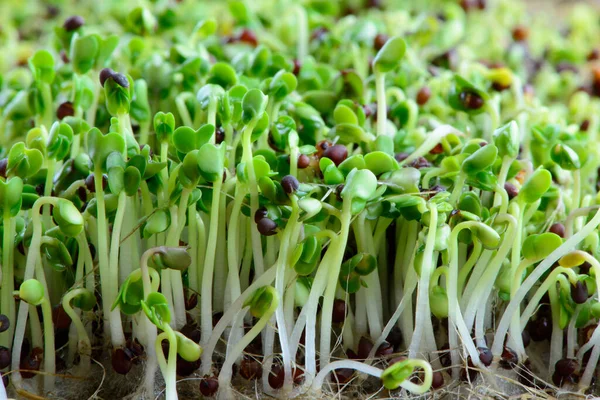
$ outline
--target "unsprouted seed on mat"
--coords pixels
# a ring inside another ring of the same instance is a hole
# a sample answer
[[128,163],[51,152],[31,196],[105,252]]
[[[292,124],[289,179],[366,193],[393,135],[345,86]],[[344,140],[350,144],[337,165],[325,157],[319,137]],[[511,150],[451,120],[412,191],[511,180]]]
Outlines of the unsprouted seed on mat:
[[527,13],[525,3],[514,0],[310,0],[146,1],[4,0],[0,4],[0,204],[1,231],[0,338],[0,398],[129,398],[133,399],[240,398],[507,398],[511,396],[583,398],[599,395],[600,317],[600,13],[581,4],[555,19]]

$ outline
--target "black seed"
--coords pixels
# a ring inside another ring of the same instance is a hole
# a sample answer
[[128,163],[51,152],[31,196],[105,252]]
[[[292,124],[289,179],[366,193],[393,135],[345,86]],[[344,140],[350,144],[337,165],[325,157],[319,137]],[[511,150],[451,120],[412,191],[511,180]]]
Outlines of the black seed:
[[283,176],[281,183],[283,190],[289,195],[295,193],[299,186],[299,182],[296,177],[292,175],[288,175],[284,177]]
[[341,323],[345,321],[346,315],[346,304],[344,300],[340,299],[335,299],[334,301],[332,315],[332,322],[338,324],[336,323]]
[[399,162],[401,162],[410,156],[410,154],[405,152],[403,152],[395,154],[395,159]]
[[256,224],[257,222],[257,225],[259,221],[266,217],[268,213],[266,208],[258,208],[256,212],[255,211],[254,220]]
[[200,391],[203,396],[210,397],[214,396],[217,392],[219,387],[218,380],[215,376],[205,376],[200,382]]
[[3,332],[5,332],[10,326],[10,322],[9,318],[5,315],[4,314],[0,314],[0,333]]
[[359,359],[367,359],[373,347],[373,343],[364,336],[360,338],[358,346],[358,355]]
[[571,287],[571,296],[573,300],[576,304],[582,304],[586,302],[588,297],[588,292],[586,284],[582,281],[577,281],[576,285],[570,285]]
[[69,32],[77,29],[84,25],[85,21],[83,17],[75,15],[76,16],[72,16],[65,20],[63,27],[65,30]]
[[485,347],[478,347],[477,349],[479,353],[479,358],[483,365],[487,367],[487,366],[491,365],[493,358],[492,352],[487,348]]
[[472,110],[476,110],[481,108],[484,104],[484,100],[480,95],[476,93],[471,91],[465,90],[459,94],[459,99],[463,106],[467,109]]
[[74,107],[72,102],[68,101],[61,103],[56,112],[56,115],[59,120],[61,120],[68,116],[73,116],[75,112],[74,111]]
[[120,73],[115,73],[112,75],[112,79],[120,86],[124,88],[129,88],[129,82],[126,76]]
[[115,71],[109,68],[105,68],[100,71],[99,78],[101,85],[103,88],[107,79],[112,78],[115,73]]
[[277,232],[277,225],[274,221],[269,218],[264,217],[257,224],[257,228],[261,235],[266,236],[271,236],[276,234]]
[[323,152],[323,156],[328,158],[332,160],[337,167],[340,164],[346,159],[348,155],[348,151],[346,147],[342,145],[335,145],[330,147],[329,147]]
[[126,352],[124,348],[118,348],[113,350],[111,359],[111,363],[113,368],[115,372],[122,375],[126,375],[130,371],[132,367],[132,361],[129,352]]

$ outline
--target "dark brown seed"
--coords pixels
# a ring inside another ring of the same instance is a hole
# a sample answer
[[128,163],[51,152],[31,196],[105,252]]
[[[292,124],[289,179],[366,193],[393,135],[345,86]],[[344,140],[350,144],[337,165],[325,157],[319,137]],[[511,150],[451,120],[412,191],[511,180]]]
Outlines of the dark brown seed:
[[269,218],[264,217],[257,224],[257,228],[260,234],[264,236],[271,236],[276,234],[277,232],[277,225],[274,221]]
[[561,223],[555,223],[549,228],[549,232],[553,233],[563,238],[565,237],[565,226]]
[[68,64],[70,61],[68,56],[65,50],[63,50],[65,49],[61,50],[59,54],[62,61],[66,64]]
[[444,377],[442,373],[438,371],[434,371],[432,377],[432,387],[433,389],[437,389],[443,386],[444,384]]
[[70,17],[66,19],[63,25],[64,29],[69,32],[78,29],[82,26],[84,25],[85,21],[83,17],[75,15]]
[[115,71],[109,68],[105,68],[100,71],[99,78],[101,85],[103,88],[107,79],[112,78],[115,73]]
[[6,174],[7,168],[8,159],[6,158],[2,158],[4,159],[0,159],[0,176],[6,178]]
[[250,44],[250,45],[255,47],[258,45],[258,41],[256,36],[254,32],[248,29],[245,29],[239,34],[238,39],[239,41],[245,43]]
[[443,153],[444,151],[443,145],[440,143],[439,143],[435,146],[429,152],[430,154],[435,155]]
[[345,321],[346,315],[346,304],[344,300],[340,299],[335,299],[334,301],[332,315],[332,322],[337,324],[342,323]]
[[477,349],[479,353],[479,358],[483,365],[487,367],[488,366],[492,364],[493,358],[492,352],[487,348],[485,347],[478,347]]
[[85,203],[87,200],[87,191],[85,187],[81,186],[77,189],[77,195],[80,200]]
[[473,367],[472,361],[469,356],[466,368],[463,368],[461,371],[460,380],[467,382],[471,381],[470,382],[474,381],[477,377],[477,373],[478,373],[477,369]]
[[388,335],[386,339],[386,341],[392,345],[395,349],[399,347],[402,343],[402,334],[400,328],[396,326],[394,326]]
[[61,303],[53,308],[52,316],[55,329],[60,330],[68,330],[71,323],[71,319],[65,311]]
[[336,381],[339,385],[343,385],[349,382],[352,377],[354,373],[354,370],[345,368],[340,368],[342,369],[336,369],[336,370],[332,372],[332,382],[336,383]]
[[367,359],[373,347],[373,343],[364,336],[360,338],[358,346],[358,352],[357,352],[359,359]]
[[378,348],[375,354],[375,356],[380,357],[385,357],[390,355],[394,353],[394,348],[391,344],[387,342],[383,342]]
[[214,312],[212,319],[213,327],[217,325],[217,324],[220,320],[223,315],[223,312],[216,312],[215,314]]
[[410,154],[405,152],[403,152],[395,154],[395,157],[396,161],[401,162],[410,156]]
[[504,184],[504,188],[506,191],[509,198],[510,199],[512,199],[518,195],[518,190],[516,186],[508,182]]
[[296,177],[292,175],[288,175],[284,177],[283,176],[281,183],[282,187],[286,194],[290,195],[295,193],[299,186],[299,182]]
[[61,103],[56,112],[56,115],[59,120],[61,120],[68,116],[73,116],[75,112],[74,111],[74,107],[72,102],[68,101]]
[[346,352],[347,357],[352,360],[358,360],[359,358],[355,351],[354,351],[351,349],[347,349]]
[[268,378],[269,385],[274,389],[280,389],[283,385],[285,376],[284,371],[280,363],[274,363]]
[[416,159],[409,164],[409,166],[418,169],[427,168],[431,166],[430,162],[425,158],[423,157],[417,157]]
[[401,362],[407,359],[405,356],[397,356],[399,357],[395,357],[389,360],[388,365],[389,366],[391,366],[399,362]]
[[94,176],[95,175],[91,174],[85,179],[85,185],[87,189],[90,193],[95,193],[95,187]]
[[120,86],[124,88],[129,88],[129,81],[126,76],[120,73],[114,73],[111,78]]
[[310,164],[310,157],[304,154],[300,154],[297,161],[297,166],[299,169],[303,169],[307,168]]
[[311,40],[320,40],[330,31],[325,27],[318,27],[311,32]]
[[328,158],[332,160],[337,167],[340,164],[346,159],[348,155],[348,151],[346,147],[342,145],[335,145],[330,147],[329,147],[324,151],[323,156]]
[[296,59],[295,58],[293,62],[294,64],[293,71],[292,71],[295,76],[298,76],[300,72],[301,68],[302,65],[300,61]]
[[523,330],[522,333],[522,339],[523,345],[525,348],[528,347],[531,341],[531,337],[528,331],[527,330]]
[[580,127],[579,126],[580,131],[585,132],[589,129],[590,121],[587,119],[585,119],[585,120],[581,122]]
[[429,100],[431,96],[431,89],[427,86],[423,86],[418,92],[416,97],[416,101],[418,105],[422,106],[426,104]]
[[375,51],[379,51],[385,44],[388,40],[389,38],[387,35],[383,34],[377,34],[374,39],[373,48],[374,46]]
[[194,309],[197,306],[198,302],[198,296],[196,293],[192,293],[186,298],[185,303],[185,309],[189,311],[190,310]]
[[262,376],[262,366],[257,360],[250,358],[244,358],[241,362],[239,372],[241,377],[247,380],[251,380],[260,379]]
[[325,151],[331,146],[332,146],[332,143],[326,140],[323,140],[319,142],[315,146],[317,150],[317,157],[319,158],[323,156]]
[[595,47],[587,56],[587,60],[590,61],[594,61],[599,59],[600,57],[600,51],[596,48]]
[[201,338],[201,332],[196,325],[191,324],[187,324],[181,328],[180,332],[185,336],[191,340],[197,343],[199,343]]
[[223,127],[220,126],[216,129],[215,134],[215,140],[216,144],[218,144],[222,143],[225,139],[225,132],[223,128]]
[[555,367],[555,372],[559,374],[560,376],[565,377],[569,376],[575,373],[579,369],[579,365],[577,360],[573,359],[564,358],[556,362]]
[[10,322],[9,318],[5,315],[4,314],[0,314],[0,333],[3,332],[5,332],[10,326]]
[[518,25],[513,29],[512,34],[513,40],[520,42],[527,40],[527,39],[529,35],[529,30],[526,26]]
[[582,304],[586,302],[588,298],[588,292],[586,284],[582,281],[580,280],[578,281],[577,281],[576,285],[571,285],[571,296],[573,300],[576,304]]
[[176,374],[183,377],[189,376],[193,374],[200,366],[200,360],[192,362],[185,360],[179,356],[177,356],[176,367]]
[[122,375],[126,375],[130,371],[132,367],[132,361],[129,352],[126,352],[124,348],[118,348],[113,350],[112,354],[111,363],[113,368],[115,372]]
[[11,360],[11,351],[7,348],[3,346],[0,346],[0,369],[2,369],[6,368],[10,366]]
[[568,62],[561,62],[556,65],[556,70],[558,73],[567,72],[571,72],[575,74],[579,72],[577,67],[574,65]]
[[217,392],[219,387],[218,380],[215,376],[205,376],[200,382],[199,388],[202,395],[206,397],[210,397],[214,396]]
[[266,208],[258,208],[256,212],[255,211],[254,219],[255,223],[258,223],[259,221],[267,216],[268,212]]
[[515,368],[516,365],[518,365],[518,357],[516,353],[511,349],[507,347],[504,347],[504,349],[500,359],[499,364],[502,368],[507,369],[511,369]]
[[484,10],[487,6],[487,0],[476,0],[476,4],[478,9],[480,10]]
[[478,94],[469,90],[465,90],[459,94],[459,99],[463,106],[467,109],[471,110],[475,110],[479,109],[484,106],[484,101],[482,97]]
[[492,84],[492,88],[496,91],[500,92],[506,90],[510,88],[510,85],[506,85],[498,82],[493,82]]
[[43,349],[38,348],[34,348],[31,354],[26,356],[22,358],[20,364],[21,376],[25,379],[30,379],[37,375],[34,371],[39,371],[43,358]]

